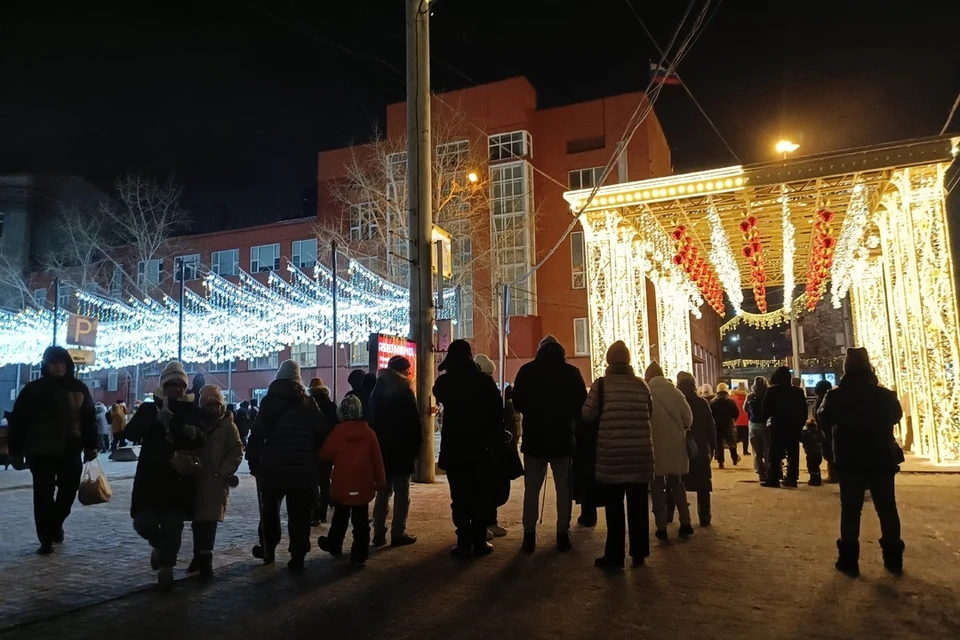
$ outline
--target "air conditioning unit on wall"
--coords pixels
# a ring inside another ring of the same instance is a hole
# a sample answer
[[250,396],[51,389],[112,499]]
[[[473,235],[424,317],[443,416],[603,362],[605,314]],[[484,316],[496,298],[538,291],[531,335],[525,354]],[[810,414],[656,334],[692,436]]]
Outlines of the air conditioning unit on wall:
[[102,382],[98,379],[89,379],[91,380],[87,380],[87,384],[90,389],[95,389],[100,388]]

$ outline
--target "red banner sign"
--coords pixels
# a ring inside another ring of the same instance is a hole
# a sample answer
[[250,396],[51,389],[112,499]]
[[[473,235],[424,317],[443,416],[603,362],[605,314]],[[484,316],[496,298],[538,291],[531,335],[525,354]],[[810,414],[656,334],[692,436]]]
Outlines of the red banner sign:
[[382,369],[387,368],[390,359],[395,356],[403,356],[410,362],[411,368],[410,378],[415,384],[416,376],[416,343],[408,339],[390,335],[378,334],[371,334],[370,341],[370,353],[371,371],[375,373]]

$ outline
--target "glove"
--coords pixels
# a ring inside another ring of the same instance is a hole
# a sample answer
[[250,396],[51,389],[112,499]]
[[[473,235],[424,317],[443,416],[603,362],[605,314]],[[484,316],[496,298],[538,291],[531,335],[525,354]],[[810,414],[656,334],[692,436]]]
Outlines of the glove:
[[95,461],[98,457],[98,453],[99,453],[97,449],[87,449],[84,453],[84,463]]

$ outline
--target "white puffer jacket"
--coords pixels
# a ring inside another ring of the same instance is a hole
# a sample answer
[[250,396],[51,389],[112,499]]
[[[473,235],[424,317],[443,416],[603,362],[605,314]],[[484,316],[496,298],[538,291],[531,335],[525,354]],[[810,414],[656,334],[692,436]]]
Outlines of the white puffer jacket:
[[661,375],[648,380],[648,384],[653,398],[653,412],[652,421],[655,458],[655,472],[657,476],[674,475],[682,475],[689,472],[689,463],[686,432],[692,425],[693,415],[689,405],[682,393],[676,388],[674,384]]
[[[604,377],[594,382],[582,411],[582,418],[589,425],[599,424],[597,436],[595,476],[596,481],[607,484],[649,483],[653,478],[655,468],[651,421],[652,397],[646,382],[635,376],[631,365],[609,365]],[[603,398],[600,397],[600,380],[603,381]]]

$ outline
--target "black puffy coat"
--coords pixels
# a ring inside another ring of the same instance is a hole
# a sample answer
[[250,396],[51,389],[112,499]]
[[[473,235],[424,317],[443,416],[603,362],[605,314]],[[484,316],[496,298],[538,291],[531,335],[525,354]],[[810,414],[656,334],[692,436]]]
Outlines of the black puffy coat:
[[323,416],[327,429],[331,429],[339,423],[338,415],[337,413],[338,409],[336,404],[331,398],[329,389],[325,387],[314,387],[309,390],[310,395],[317,405]]
[[502,454],[504,447],[503,408],[499,391],[492,377],[480,371],[472,360],[452,361],[448,358],[446,362],[446,372],[437,379],[432,394],[443,407],[443,422],[439,466],[446,471],[494,464],[496,456]]
[[711,467],[712,457],[711,453],[717,449],[717,430],[711,405],[704,398],[699,397],[691,384],[689,389],[678,385],[691,408],[693,415],[693,421],[691,427],[691,434],[697,446],[698,455],[690,459],[689,473],[683,476],[683,483],[686,490],[691,492],[712,491],[712,471]]
[[369,405],[371,424],[379,441],[385,472],[388,476],[395,475],[409,475],[413,473],[423,440],[423,432],[418,405],[409,380],[401,374],[391,369],[383,369],[378,375],[377,382],[370,396]]
[[[202,415],[190,394],[176,401],[168,401],[159,391],[155,394],[154,402],[146,402],[141,405],[124,429],[123,434],[126,439],[141,442],[131,501],[131,516],[135,517],[141,511],[179,509],[186,513],[186,519],[192,519],[196,495],[196,478],[181,476],[174,468],[171,461],[175,451],[200,449],[206,442],[206,437],[201,427]],[[159,410],[166,405],[174,416],[165,424],[158,418]]]
[[519,369],[514,385],[513,405],[523,416],[523,437],[521,450],[526,455],[538,457],[569,457],[575,453],[575,425],[587,396],[587,389],[579,369],[566,362],[564,349],[560,344],[551,342],[544,345],[539,349],[536,358]]
[[902,417],[902,408],[894,392],[879,386],[875,375],[867,370],[843,375],[838,387],[827,393],[819,409],[818,416],[821,425],[832,429],[834,465],[842,472],[859,473],[896,473],[899,469],[899,449],[895,441],[893,427]]
[[247,445],[247,457],[251,471],[261,482],[281,490],[287,489],[310,488],[317,486],[319,478],[317,453],[328,434],[328,429],[318,406],[298,381],[276,380],[269,385],[267,394],[263,399]]
[[761,416],[763,421],[768,423],[774,435],[794,437],[799,440],[801,432],[806,423],[809,411],[805,394],[802,389],[793,386],[788,379],[784,381],[778,381],[770,386],[763,398],[761,410]]
[[[718,392],[710,402],[709,406],[715,426],[716,436],[717,440],[733,443],[737,441],[736,434],[735,423],[740,413],[739,407],[727,392]],[[691,407],[695,406],[691,403]]]
[[[11,456],[32,456],[36,455],[61,456],[69,450],[79,451],[98,448],[98,434],[94,404],[87,386],[75,377],[74,363],[65,349],[51,346],[44,354],[44,364],[41,368],[41,378],[28,383],[17,397],[9,424],[9,448]],[[66,374],[59,378],[50,375],[46,363],[51,360],[66,362]]]

